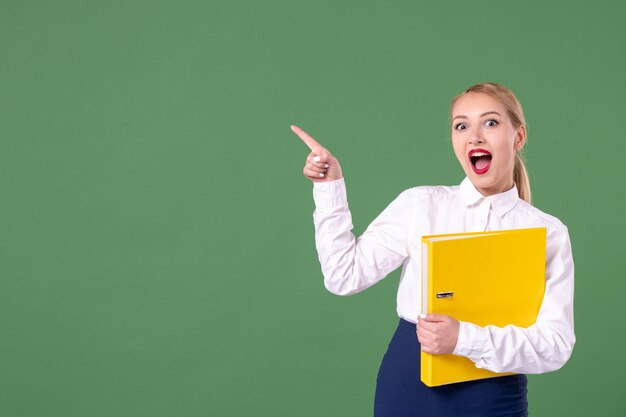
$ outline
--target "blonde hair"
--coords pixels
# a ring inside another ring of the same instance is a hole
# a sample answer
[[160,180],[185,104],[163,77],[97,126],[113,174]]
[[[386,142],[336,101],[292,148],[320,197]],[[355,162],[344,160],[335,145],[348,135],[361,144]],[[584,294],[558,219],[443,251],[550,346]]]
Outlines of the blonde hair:
[[[451,115],[453,106],[460,97],[467,93],[473,92],[486,94],[498,100],[506,109],[514,130],[523,125],[525,128],[526,124],[523,113],[522,106],[512,91],[500,84],[493,82],[478,83],[470,87],[463,92],[452,99],[451,106]],[[518,190],[519,197],[530,204],[531,202],[531,192],[528,174],[522,157],[518,151],[515,158],[513,178]]]

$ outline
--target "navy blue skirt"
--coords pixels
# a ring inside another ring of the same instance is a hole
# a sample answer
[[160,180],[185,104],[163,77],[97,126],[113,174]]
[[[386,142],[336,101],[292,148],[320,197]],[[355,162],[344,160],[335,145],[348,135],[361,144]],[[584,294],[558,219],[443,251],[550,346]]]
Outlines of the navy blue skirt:
[[377,380],[374,411],[374,417],[470,417],[493,417],[500,416],[515,417],[528,415],[527,390],[527,377],[522,374],[478,380],[435,387],[428,387],[420,381],[420,347],[416,333],[416,324],[401,319],[381,364]]

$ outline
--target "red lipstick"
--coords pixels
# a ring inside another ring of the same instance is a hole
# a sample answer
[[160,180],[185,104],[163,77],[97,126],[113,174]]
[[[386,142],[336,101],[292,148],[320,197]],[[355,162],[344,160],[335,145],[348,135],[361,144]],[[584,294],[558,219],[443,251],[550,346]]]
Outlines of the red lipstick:
[[490,152],[484,149],[476,148],[478,149],[473,149],[468,153],[468,157],[470,161],[470,165],[475,173],[481,175],[485,173],[489,170],[491,164],[492,156]]

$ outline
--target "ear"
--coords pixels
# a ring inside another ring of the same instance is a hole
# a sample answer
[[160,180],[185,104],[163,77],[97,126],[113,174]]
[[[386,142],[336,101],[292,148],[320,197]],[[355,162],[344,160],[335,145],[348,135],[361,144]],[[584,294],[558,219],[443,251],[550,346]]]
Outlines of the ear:
[[519,152],[524,146],[525,145],[527,136],[526,135],[526,130],[525,125],[520,125],[520,126],[517,130],[516,135],[514,141],[514,146],[515,150]]

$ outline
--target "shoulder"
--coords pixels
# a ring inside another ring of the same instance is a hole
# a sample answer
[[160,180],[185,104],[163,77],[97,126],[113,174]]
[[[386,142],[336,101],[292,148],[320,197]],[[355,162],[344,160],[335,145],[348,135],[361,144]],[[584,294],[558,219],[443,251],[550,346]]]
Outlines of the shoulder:
[[459,191],[459,185],[451,186],[440,185],[434,186],[424,185],[422,186],[417,186],[406,189],[399,195],[406,199],[412,199],[418,201],[426,199],[436,199],[440,198],[442,199],[455,197]]
[[422,185],[406,189],[398,195],[394,202],[402,206],[421,213],[430,212],[439,208],[442,210],[448,208],[458,200],[459,192],[459,186],[434,185]]
[[520,199],[515,208],[517,213],[525,218],[533,225],[546,227],[549,235],[568,235],[568,228],[561,220],[554,216],[549,214],[530,204],[525,201]]

